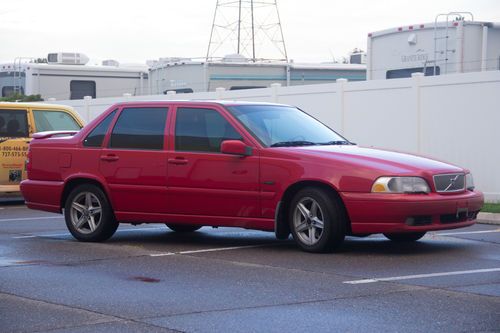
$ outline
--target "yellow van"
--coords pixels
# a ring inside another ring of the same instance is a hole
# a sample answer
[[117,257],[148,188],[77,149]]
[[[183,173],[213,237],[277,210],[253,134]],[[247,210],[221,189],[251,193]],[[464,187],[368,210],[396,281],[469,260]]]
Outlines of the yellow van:
[[28,147],[32,134],[37,132],[59,130],[80,130],[83,126],[83,122],[76,112],[69,107],[58,105],[54,105],[39,103],[14,103],[0,102],[0,194],[15,192],[19,192],[19,184],[26,176],[25,163]]

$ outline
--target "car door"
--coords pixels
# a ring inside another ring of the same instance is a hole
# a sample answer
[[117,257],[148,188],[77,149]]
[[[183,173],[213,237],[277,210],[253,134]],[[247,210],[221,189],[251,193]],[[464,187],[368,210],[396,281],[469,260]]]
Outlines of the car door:
[[118,213],[125,212],[142,214],[143,221],[145,214],[165,213],[167,168],[166,164],[166,142],[165,131],[168,111],[168,107],[148,107],[126,107],[121,110],[105,143],[105,147],[100,154],[99,168],[109,187],[114,210]]
[[202,107],[194,107],[187,105],[177,105],[175,113],[175,117],[171,127],[171,136],[168,160],[168,207],[169,213],[187,215],[221,216],[244,217],[260,217],[259,186],[259,157],[255,155],[249,156],[243,156],[224,154],[220,152],[221,142],[225,140],[241,140],[250,145],[252,144],[234,127],[234,120],[230,121],[230,117],[222,109]]
[[24,165],[27,153],[30,133],[30,127],[28,121],[28,116],[27,109],[21,109],[14,108],[10,109],[0,109],[0,192],[5,192],[18,191],[21,180],[27,177]]

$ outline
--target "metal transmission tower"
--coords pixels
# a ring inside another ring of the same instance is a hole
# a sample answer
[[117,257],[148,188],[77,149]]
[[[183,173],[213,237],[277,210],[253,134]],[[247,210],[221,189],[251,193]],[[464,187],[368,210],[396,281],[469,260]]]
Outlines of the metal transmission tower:
[[259,59],[288,60],[277,4],[277,0],[217,0],[211,33],[207,53],[207,60],[218,57],[223,57],[227,55],[236,53],[250,59],[254,62]]

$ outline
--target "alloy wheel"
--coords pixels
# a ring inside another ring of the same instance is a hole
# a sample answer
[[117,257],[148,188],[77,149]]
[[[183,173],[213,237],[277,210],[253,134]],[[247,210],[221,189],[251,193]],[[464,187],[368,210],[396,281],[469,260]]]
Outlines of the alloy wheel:
[[70,212],[71,222],[77,231],[85,234],[89,234],[95,231],[100,225],[102,218],[102,206],[100,201],[96,195],[90,192],[80,192],[74,199],[71,204]]

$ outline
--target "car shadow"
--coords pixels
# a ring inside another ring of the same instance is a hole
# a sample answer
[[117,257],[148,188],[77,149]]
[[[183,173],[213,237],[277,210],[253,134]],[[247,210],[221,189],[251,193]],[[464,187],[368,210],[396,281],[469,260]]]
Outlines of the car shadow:
[[[249,231],[240,229],[214,229],[204,228],[196,232],[186,233],[173,232],[168,229],[155,228],[149,231],[118,233],[106,242],[110,244],[126,244],[146,247],[151,249],[169,246],[176,248],[214,248],[255,246],[272,248],[273,252],[279,252],[300,251],[291,237],[286,240],[277,240],[272,232]],[[363,238],[347,237],[341,247],[332,254],[367,255],[385,255],[400,256],[435,254],[445,252],[467,252],[474,244],[462,240],[454,239],[447,240],[427,238],[414,242],[396,242],[385,239],[381,236]]]

